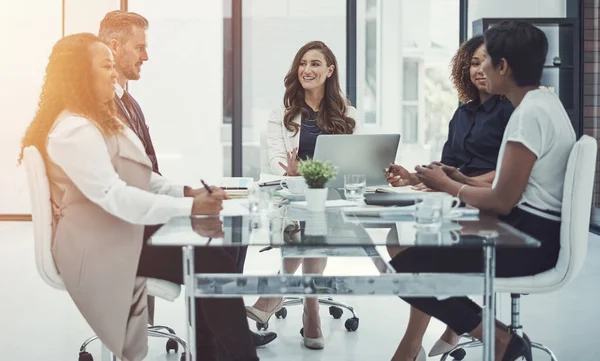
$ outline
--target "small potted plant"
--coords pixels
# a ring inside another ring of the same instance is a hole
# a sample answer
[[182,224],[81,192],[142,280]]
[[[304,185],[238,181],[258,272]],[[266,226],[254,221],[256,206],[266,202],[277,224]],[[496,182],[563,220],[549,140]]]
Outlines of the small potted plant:
[[325,209],[325,204],[327,197],[327,192],[326,183],[337,175],[337,169],[329,163],[308,159],[299,163],[299,173],[303,176],[308,187],[306,194],[307,209],[312,212],[323,212]]

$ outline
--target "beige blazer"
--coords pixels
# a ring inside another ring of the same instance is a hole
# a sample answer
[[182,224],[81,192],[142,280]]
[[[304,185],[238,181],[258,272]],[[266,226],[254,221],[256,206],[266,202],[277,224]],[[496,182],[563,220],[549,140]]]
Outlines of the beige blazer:
[[[283,175],[285,171],[281,167],[278,163],[287,164],[287,153],[299,146],[300,135],[300,131],[296,134],[292,131],[287,130],[283,123],[285,111],[285,106],[281,106],[273,110],[269,118],[266,131],[267,137],[266,136],[269,163],[271,174],[278,175]],[[353,118],[357,124],[355,131],[356,134],[359,128],[356,116],[356,109],[352,106],[347,106],[346,116]],[[293,121],[299,125],[301,124],[301,115],[298,115]]]
[[[108,213],[85,197],[58,166],[47,160],[47,170],[50,183],[54,214],[53,231],[53,256],[67,290],[85,319],[103,343],[122,361],[141,361],[147,353],[147,326],[148,322],[146,280],[136,276],[143,239],[143,226],[128,223]],[[120,134],[106,139],[113,165],[120,178],[130,186],[148,191],[153,167],[146,155],[133,141],[130,134]]]

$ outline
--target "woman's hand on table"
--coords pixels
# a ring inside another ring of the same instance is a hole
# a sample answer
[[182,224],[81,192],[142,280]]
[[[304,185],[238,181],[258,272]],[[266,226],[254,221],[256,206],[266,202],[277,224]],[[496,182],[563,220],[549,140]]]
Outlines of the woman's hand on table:
[[417,171],[417,176],[426,187],[437,190],[445,191],[446,187],[452,180],[445,172],[442,166],[434,165],[433,164],[426,167],[419,166],[415,167],[416,173]]
[[384,170],[386,174],[386,181],[394,187],[400,187],[412,185],[415,186],[420,183],[419,182],[415,175],[410,173],[407,169],[399,165],[391,163],[389,168],[387,168]]

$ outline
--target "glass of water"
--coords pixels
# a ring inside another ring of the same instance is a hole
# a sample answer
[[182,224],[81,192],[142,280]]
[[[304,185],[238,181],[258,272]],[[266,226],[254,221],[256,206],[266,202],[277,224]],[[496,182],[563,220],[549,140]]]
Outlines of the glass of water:
[[366,175],[362,174],[344,174],[344,187],[345,197],[347,200],[354,201],[363,200],[366,188]]
[[416,226],[420,228],[434,229],[438,229],[441,227],[443,219],[442,218],[443,198],[441,194],[437,194],[433,193],[425,196],[415,202],[415,216]]

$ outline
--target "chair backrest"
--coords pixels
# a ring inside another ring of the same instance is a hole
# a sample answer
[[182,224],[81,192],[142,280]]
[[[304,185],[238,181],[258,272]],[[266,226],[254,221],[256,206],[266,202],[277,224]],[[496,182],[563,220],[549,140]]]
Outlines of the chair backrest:
[[24,151],[24,162],[28,179],[30,198],[34,235],[36,264],[38,272],[43,280],[52,287],[59,289],[64,289],[64,285],[54,262],[52,251],[52,222],[53,216],[51,204],[50,188],[45,165],[42,157],[37,148],[33,146],[29,146]]
[[574,146],[570,154],[566,170],[562,206],[561,247],[558,261],[555,269],[563,276],[562,283],[567,283],[576,277],[583,265],[587,252],[589,233],[589,229],[595,173],[597,150],[598,146],[596,140],[585,134]]

